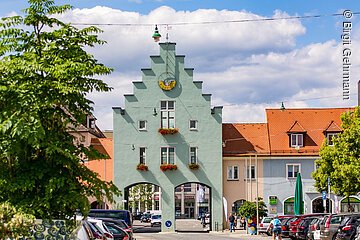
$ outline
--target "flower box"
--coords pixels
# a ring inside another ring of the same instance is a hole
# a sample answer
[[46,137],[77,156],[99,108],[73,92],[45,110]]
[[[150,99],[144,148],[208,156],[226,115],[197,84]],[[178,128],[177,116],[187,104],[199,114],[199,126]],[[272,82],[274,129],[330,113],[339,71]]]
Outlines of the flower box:
[[199,169],[200,165],[199,167],[199,164],[195,163],[192,163],[188,164],[188,167],[193,170],[195,170]]
[[141,163],[137,165],[136,169],[140,171],[148,171],[148,166],[144,164],[141,164]]
[[177,165],[173,164],[162,164],[161,163],[160,168],[162,171],[173,170],[177,170]]
[[158,132],[163,135],[174,134],[178,133],[179,129],[175,128],[159,128]]

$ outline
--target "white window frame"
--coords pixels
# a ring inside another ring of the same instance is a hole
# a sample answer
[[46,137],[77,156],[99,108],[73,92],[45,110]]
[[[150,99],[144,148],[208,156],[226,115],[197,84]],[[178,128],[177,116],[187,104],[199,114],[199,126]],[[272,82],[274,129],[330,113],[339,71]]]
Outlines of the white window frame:
[[[175,128],[175,101],[173,101],[163,100],[165,101],[160,101],[160,106],[161,124],[161,128],[167,129],[171,128]],[[170,108],[169,105],[170,102],[174,103],[173,104],[173,108]],[[163,103],[165,103],[164,105],[163,107]]]
[[[292,133],[290,136],[291,147],[303,147],[304,145],[304,134],[302,133]],[[300,142],[299,140],[301,136],[301,144],[298,142]],[[295,137],[295,142],[293,141],[293,137]]]
[[[326,136],[328,145],[330,146],[334,146],[334,143],[332,139],[336,138],[339,134],[340,133],[327,133]],[[331,135],[331,139],[330,137]]]
[[[176,148],[174,147],[161,147],[160,150],[160,164],[175,164],[176,154]],[[161,161],[164,159],[162,159],[162,155],[163,149],[166,149],[166,160],[165,162]],[[173,162],[169,161],[171,160],[170,157],[170,149],[173,149]]]
[[[248,180],[255,180],[256,178],[256,166],[254,165],[250,165],[252,166],[247,166],[246,172],[245,175]],[[253,172],[254,174],[252,174],[252,170],[254,170],[254,172]]]
[[[139,163],[142,164],[146,164],[146,147],[139,147]],[[143,153],[142,155],[142,151],[143,149]]]
[[[191,119],[190,121],[189,119],[189,129],[192,130],[197,130],[198,121],[196,120]],[[194,127],[191,126],[192,124],[191,125],[192,121],[195,125]]]
[[[138,123],[138,127],[139,131],[146,131],[147,129],[147,121],[145,120],[139,120]],[[142,129],[141,125],[142,121],[144,123],[144,127]]]
[[[295,166],[298,166],[299,170],[298,173],[302,174],[301,173],[301,164],[299,163],[293,163],[289,164],[286,164],[286,170],[285,168],[286,174],[286,178],[289,179],[296,179],[296,176],[294,176],[295,174],[294,175],[295,171],[294,170]],[[293,176],[289,177],[288,173],[289,174],[288,168],[291,167],[292,165],[292,172]]]
[[[239,180],[239,169],[238,165],[234,165],[232,166],[228,166],[227,169],[227,180]],[[236,179],[234,176],[235,176],[234,172],[235,174],[235,170],[236,168],[237,175]],[[230,173],[229,169],[230,171],[231,169],[231,174],[228,173]]]
[[[198,147],[189,147],[189,162],[190,164],[195,163],[193,164],[198,164]],[[195,158],[193,162],[192,157],[193,157],[192,154],[192,149],[196,150],[195,151],[194,158]]]

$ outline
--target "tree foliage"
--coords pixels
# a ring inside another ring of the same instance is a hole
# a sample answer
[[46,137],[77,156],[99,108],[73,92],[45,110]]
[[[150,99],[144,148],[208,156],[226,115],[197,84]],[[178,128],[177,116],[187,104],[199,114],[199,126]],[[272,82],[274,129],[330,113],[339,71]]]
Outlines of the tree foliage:
[[23,209],[39,218],[65,218],[71,216],[77,209],[86,214],[89,208],[88,196],[95,196],[100,202],[104,196],[113,201],[113,194],[120,194],[114,183],[101,181],[96,174],[80,163],[79,156],[85,155],[91,159],[98,156],[97,152],[80,144],[74,145],[75,139],[69,132],[82,124],[92,109],[92,101],[86,97],[87,93],[94,91],[111,91],[110,86],[95,77],[109,74],[113,70],[100,63],[91,55],[84,50],[85,47],[91,47],[105,42],[98,39],[100,29],[93,27],[78,29],[51,16],[62,14],[72,7],[68,5],[55,6],[53,0],[28,0],[29,4],[24,17],[19,16],[3,18],[0,25],[0,202],[8,201],[15,206]]
[[[257,216],[257,208],[256,201],[254,202],[247,201],[239,208],[238,213],[241,216],[243,216],[247,218],[251,218]],[[258,201],[258,209],[259,217],[262,217],[267,216],[267,208],[265,202],[259,196]]]
[[17,239],[20,237],[28,236],[30,230],[33,225],[35,220],[34,216],[25,213],[17,209],[7,202],[0,204],[0,239]]
[[327,190],[327,178],[330,177],[331,187],[331,191],[338,195],[348,197],[351,195],[356,195],[360,190],[360,160],[360,108],[358,107],[353,111],[346,112],[341,116],[343,132],[338,135],[334,140],[334,146],[329,146],[326,141],[324,143],[320,151],[320,159],[316,160],[317,170],[312,175],[315,180],[315,185],[318,191]]
[[140,211],[145,210],[145,209],[150,207],[152,203],[152,199],[151,198],[154,191],[153,190],[153,185],[151,184],[137,184],[129,189],[129,205],[133,207],[133,211],[134,213],[136,209]]

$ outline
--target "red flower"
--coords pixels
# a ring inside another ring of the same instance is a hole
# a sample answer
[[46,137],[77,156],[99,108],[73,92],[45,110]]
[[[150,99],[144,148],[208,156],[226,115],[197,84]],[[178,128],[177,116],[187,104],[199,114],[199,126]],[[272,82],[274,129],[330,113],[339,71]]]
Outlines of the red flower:
[[144,164],[140,163],[138,164],[136,169],[140,171],[148,171],[148,166],[147,166]]
[[199,164],[195,163],[192,163],[188,164],[188,167],[193,170],[195,170],[199,169],[200,165],[199,167]]
[[179,129],[175,128],[159,128],[158,132],[163,135],[171,134],[175,134],[178,133]]
[[162,164],[161,163],[160,168],[162,171],[173,170],[177,170],[177,165],[173,164]]

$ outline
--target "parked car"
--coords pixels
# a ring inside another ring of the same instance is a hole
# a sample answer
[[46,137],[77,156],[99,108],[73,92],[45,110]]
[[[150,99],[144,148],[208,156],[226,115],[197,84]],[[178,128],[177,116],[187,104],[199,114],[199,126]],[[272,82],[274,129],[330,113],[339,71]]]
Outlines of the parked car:
[[282,219],[281,217],[282,231],[282,238],[286,238],[289,237],[289,231],[290,223],[295,220],[297,219],[293,216],[289,216],[285,217],[285,215]]
[[127,210],[117,210],[99,209],[90,209],[90,211],[88,215],[89,217],[100,218],[109,218],[120,219],[125,221],[129,227],[132,227],[133,220],[132,218],[132,214]]
[[355,239],[357,227],[360,225],[360,214],[356,213],[358,214],[353,214],[345,216],[343,220],[341,222],[339,226],[338,232],[336,238],[336,239],[341,240],[353,240]]
[[117,219],[105,218],[99,218],[97,219],[103,220],[104,223],[107,227],[109,223],[112,224],[114,224],[124,230],[129,236],[129,240],[132,240],[133,238],[133,229],[128,226],[124,220]]
[[161,215],[157,215],[155,214],[151,216],[151,227],[157,226],[161,226]]
[[130,237],[126,231],[115,224],[108,222],[106,223],[104,222],[107,227],[112,234],[113,234],[114,238],[114,240],[130,240]]
[[140,219],[143,214],[143,213],[138,212],[136,213],[131,214],[133,215],[133,220],[140,220]]
[[106,239],[107,240],[114,240],[114,238],[110,231],[103,222],[102,220],[93,218],[88,218],[87,220],[100,230],[104,237],[105,235]]
[[140,221],[141,222],[150,222],[151,220],[151,214],[147,213],[145,213],[141,216]]
[[357,227],[357,232],[355,236],[355,240],[360,240],[360,226]]
[[271,221],[272,221],[273,217],[264,217],[261,221],[258,228],[258,233],[261,234],[266,234],[270,236],[271,234],[271,232],[267,230],[269,226]]
[[97,223],[92,222],[88,222],[89,224],[89,226],[91,230],[94,237],[94,240],[107,240],[106,237],[103,232],[96,224]]
[[303,240],[307,239],[308,234],[310,226],[310,223],[315,220],[318,220],[318,217],[314,216],[309,216],[311,217],[306,217],[302,219],[299,223],[297,227],[296,238],[296,239],[300,239]]
[[321,217],[314,218],[312,222],[310,224],[308,232],[307,239],[312,240],[320,240],[320,223],[323,219],[326,216],[319,216]]
[[90,225],[89,227],[90,222],[89,224],[86,220],[81,220],[79,225],[76,230],[76,239],[83,240],[92,240],[96,239],[93,234]]
[[322,221],[320,223],[320,239],[323,240],[335,240],[336,236],[337,235],[339,226],[341,222],[348,213],[342,213],[340,214],[330,214],[324,217]]
[[326,214],[320,213],[318,214],[307,214],[295,216],[292,220],[292,221],[289,226],[289,237],[292,239],[297,239],[297,229],[298,225],[304,218],[309,217],[311,217],[322,216]]

